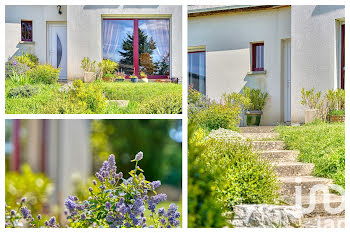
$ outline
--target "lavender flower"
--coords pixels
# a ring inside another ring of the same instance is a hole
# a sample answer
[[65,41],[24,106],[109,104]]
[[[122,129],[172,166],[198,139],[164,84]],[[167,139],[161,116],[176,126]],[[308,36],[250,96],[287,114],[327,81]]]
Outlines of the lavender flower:
[[93,192],[93,188],[91,187],[89,187],[89,192]]
[[12,216],[16,214],[16,211],[15,210],[11,210],[11,212],[10,212]]
[[51,217],[49,220],[49,226],[51,227],[55,226],[56,222],[56,218],[55,217]]
[[42,215],[38,214],[37,218],[40,222],[41,218],[41,216]]
[[49,223],[46,219],[45,224],[45,226],[49,226]]
[[26,197],[23,197],[21,200],[21,202],[22,204],[26,202]]
[[142,160],[143,156],[143,152],[140,151],[140,152],[136,154],[134,160],[132,160],[132,162],[137,161],[138,161]]
[[86,218],[86,217],[85,213],[82,213],[80,217],[81,220],[85,220]]
[[93,185],[97,185],[97,184],[96,180],[93,180]]
[[71,213],[76,209],[78,205],[75,203],[74,198],[75,197],[69,196],[68,197],[65,201],[65,205],[67,208]]
[[21,210],[20,208],[23,218],[25,219],[29,218],[30,214],[31,211],[27,209],[29,208],[26,207],[21,207]]
[[161,186],[161,182],[159,180],[157,181],[153,181],[151,184],[153,188],[153,190],[154,190],[159,187]]
[[165,212],[165,209],[163,207],[158,209],[158,214],[159,216],[163,216]]
[[105,205],[105,206],[108,211],[111,207],[111,206],[110,202],[106,202]]

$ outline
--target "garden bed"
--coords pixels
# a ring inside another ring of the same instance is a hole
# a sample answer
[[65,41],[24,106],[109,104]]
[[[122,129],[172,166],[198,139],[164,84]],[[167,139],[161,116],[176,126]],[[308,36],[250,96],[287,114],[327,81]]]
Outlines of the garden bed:
[[[6,105],[5,109],[7,114],[42,114],[77,113],[116,114],[156,113],[182,113],[182,89],[181,85],[169,83],[149,83],[111,82],[106,82],[98,81],[91,83],[84,83],[81,88],[87,88],[82,91],[84,93],[91,89],[95,92],[102,88],[102,95],[108,100],[129,100],[128,106],[121,108],[117,106],[117,103],[112,101],[105,106],[86,111],[82,108],[78,111],[76,107],[79,103],[72,103],[69,98],[69,94],[65,91],[62,91],[67,84],[61,85],[57,83],[51,84],[30,84],[37,92],[29,97],[18,96],[16,97],[10,97],[9,92],[13,89],[21,86],[7,79],[6,82]],[[88,95],[84,100],[89,106],[94,105],[97,100],[93,92],[90,97]],[[147,106],[149,112],[146,113],[145,106]],[[155,100],[157,103],[152,105]],[[148,107],[151,103],[152,107]],[[163,98],[163,100],[158,100]]]

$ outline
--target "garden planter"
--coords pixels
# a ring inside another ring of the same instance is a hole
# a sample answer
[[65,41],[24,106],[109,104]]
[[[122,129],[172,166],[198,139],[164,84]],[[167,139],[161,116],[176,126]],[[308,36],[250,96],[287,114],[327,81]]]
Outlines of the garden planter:
[[131,82],[137,83],[138,82],[138,78],[131,78]]
[[318,114],[318,110],[316,109],[309,109],[305,110],[305,123],[310,123],[314,121],[316,118],[317,120]]
[[84,76],[83,81],[86,82],[92,82],[96,80],[96,76],[95,72],[84,72]]
[[344,122],[345,120],[345,115],[329,115],[329,121],[332,122]]
[[246,114],[247,120],[247,126],[259,126],[260,124],[261,116],[263,113],[262,111],[256,110],[252,110],[250,111],[246,111],[245,116]]
[[147,78],[143,78],[142,77],[141,82],[146,83],[148,83],[148,79]]
[[102,80],[108,82],[113,82],[113,78],[111,77],[102,77]]

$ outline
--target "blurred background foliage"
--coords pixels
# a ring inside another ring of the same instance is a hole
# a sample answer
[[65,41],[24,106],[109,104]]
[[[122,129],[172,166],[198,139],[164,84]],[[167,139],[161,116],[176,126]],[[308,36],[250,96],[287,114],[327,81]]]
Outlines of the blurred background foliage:
[[117,169],[125,174],[132,169],[130,162],[139,151],[143,151],[144,157],[140,163],[140,167],[145,169],[145,175],[148,180],[159,180],[162,176],[162,184],[172,185],[181,188],[182,165],[181,161],[181,144],[172,138],[169,133],[172,128],[177,128],[181,127],[181,121],[169,120],[122,120],[92,120],[91,135],[92,150],[94,159],[94,171],[96,171],[101,162],[107,159],[109,154],[113,153],[116,157]]

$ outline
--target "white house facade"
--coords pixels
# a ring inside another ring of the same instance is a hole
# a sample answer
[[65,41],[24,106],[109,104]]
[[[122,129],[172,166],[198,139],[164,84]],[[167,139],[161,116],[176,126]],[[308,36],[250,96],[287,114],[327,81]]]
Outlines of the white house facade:
[[[330,89],[341,87],[340,57],[341,53],[341,26],[344,22],[344,6],[268,6],[264,5],[254,6],[189,6],[188,19],[188,61],[189,83],[210,98],[219,100],[224,93],[233,92],[241,92],[244,86],[261,89],[269,94],[262,119],[261,125],[273,125],[283,122],[302,122],[304,118],[304,108],[300,104],[300,92],[302,87],[324,91]],[[331,57],[327,54],[333,53]],[[311,76],[309,70],[313,71]],[[324,69],[329,70],[324,73]]]
[[5,11],[5,27],[6,47],[5,54],[7,58],[27,52],[34,53],[39,59],[40,63],[48,63],[61,69],[60,79],[71,80],[83,77],[83,71],[80,67],[81,60],[86,57],[99,62],[103,59],[109,59],[117,62],[120,69],[128,75],[133,74],[139,75],[140,72],[145,72],[149,79],[158,79],[172,77],[181,77],[182,68],[181,59],[182,44],[181,39],[182,25],[181,6],[163,6],[159,5],[151,6],[126,6],[122,5],[108,6],[97,5],[39,6],[21,6],[7,5]]

